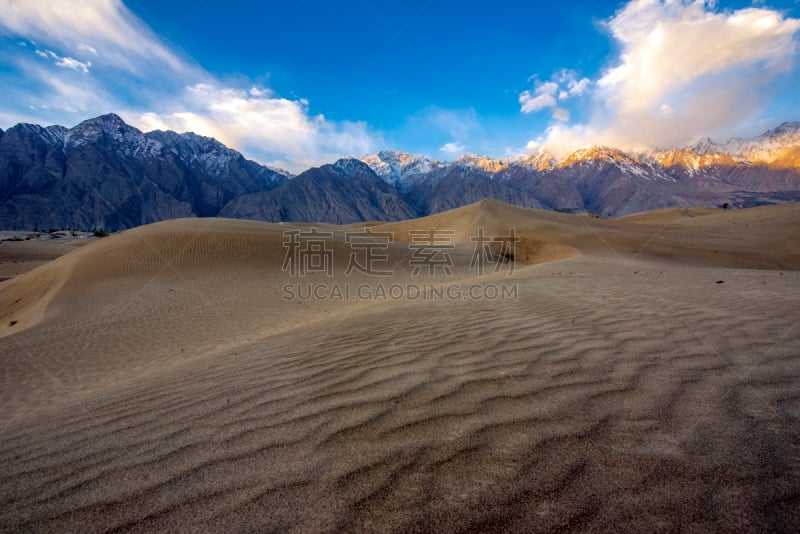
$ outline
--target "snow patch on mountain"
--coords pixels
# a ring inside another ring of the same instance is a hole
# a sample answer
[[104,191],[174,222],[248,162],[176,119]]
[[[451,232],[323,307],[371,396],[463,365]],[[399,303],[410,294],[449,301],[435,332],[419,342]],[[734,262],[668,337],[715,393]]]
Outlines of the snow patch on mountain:
[[725,142],[723,146],[738,158],[755,163],[770,163],[776,160],[786,149],[800,145],[800,122],[785,122],[779,126],[760,135],[749,139],[734,138]]
[[443,169],[445,165],[435,160],[431,160],[422,156],[416,156],[408,153],[386,150],[377,153],[362,156],[359,160],[367,165],[383,180],[394,187],[400,189],[406,189],[423,179],[436,170]]
[[65,149],[74,149],[86,144],[92,144],[97,143],[105,137],[111,140],[115,146],[115,149],[128,156],[139,159],[143,159],[158,156],[163,148],[163,144],[147,137],[139,130],[126,124],[117,114],[108,114],[84,121],[66,132],[63,139]]
[[351,177],[358,177],[359,175],[368,174],[374,172],[369,166],[359,159],[353,158],[343,158],[338,160],[333,164],[333,168]]
[[508,163],[501,160],[476,154],[468,153],[459,157],[454,161],[453,165],[473,168],[481,170],[491,174],[496,174],[505,170],[509,167]]
[[524,154],[513,157],[509,159],[509,164],[541,172],[552,169],[558,164],[558,160],[553,155],[542,148],[531,154]]

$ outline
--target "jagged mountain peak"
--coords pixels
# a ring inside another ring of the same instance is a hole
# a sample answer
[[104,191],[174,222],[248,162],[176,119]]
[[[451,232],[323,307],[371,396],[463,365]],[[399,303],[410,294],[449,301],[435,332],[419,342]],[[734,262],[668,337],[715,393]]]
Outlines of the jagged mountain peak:
[[730,150],[726,148],[725,143],[720,144],[714,141],[709,137],[704,137],[699,139],[687,147],[683,147],[691,150],[696,154],[700,156],[711,155],[727,156],[731,155]]
[[556,166],[558,162],[554,156],[543,148],[541,148],[532,154],[524,154],[510,159],[510,164],[529,169],[540,171],[550,170]]
[[179,133],[169,130],[165,131],[161,130],[156,130],[144,134],[148,139],[152,139],[170,147],[173,151],[177,151],[183,155],[187,155],[198,156],[209,153],[224,154],[230,157],[239,156],[238,152],[229,148],[214,138],[200,135],[190,132]]
[[127,124],[120,116],[115,113],[107,113],[96,117],[85,120],[78,124],[76,128],[89,125],[99,125],[105,127],[123,127],[134,128]]
[[391,149],[358,158],[345,158],[301,174],[296,182],[285,174],[250,160],[214,139],[195,134],[158,131],[145,133],[124,123],[118,115],[110,114],[85,121],[69,130],[59,126],[16,125],[0,136],[0,193],[8,197],[0,206],[0,220],[9,228],[55,227],[59,226],[123,228],[172,217],[221,215],[279,220],[347,221],[373,219],[427,215],[490,197],[525,206],[616,215],[665,206],[730,202],[733,206],[800,200],[800,123],[785,123],[757,137],[723,143],[706,138],[692,145],[659,152],[633,153],[602,145],[583,147],[559,162],[544,150],[505,160],[467,153],[450,164]]
[[[786,122],[757,136],[749,138],[733,138],[719,143],[706,137],[689,147],[701,156],[713,155],[726,162],[731,162],[787,165],[787,152],[793,151],[800,143],[800,122]],[[796,167],[795,157],[790,157],[791,162],[790,167]]]
[[274,185],[280,183],[293,176],[289,172],[248,160],[239,152],[228,147],[214,138],[200,135],[193,132],[178,133],[174,131],[154,130],[143,135],[148,138],[163,144],[165,148],[178,156],[181,160],[190,165],[194,165],[210,175],[221,178],[234,171],[232,167],[240,167],[244,165],[252,167],[260,173],[269,185]]
[[431,160],[423,156],[416,155],[406,152],[391,150],[382,150],[374,154],[369,154],[362,157],[361,160],[368,164],[373,163],[382,163],[389,166],[394,171],[401,171],[410,166],[418,165],[422,163],[429,163],[438,164],[438,161]]
[[619,149],[613,147],[602,145],[593,145],[587,147],[581,148],[574,151],[561,161],[557,166],[561,168],[587,162],[599,162],[615,164],[624,163],[640,164],[641,162],[638,157],[629,154]]
[[651,154],[626,152],[617,148],[604,145],[594,145],[579,149],[570,154],[552,169],[557,170],[568,170],[574,168],[580,173],[587,173],[591,176],[606,169],[615,168],[623,175],[637,180],[654,181],[664,180],[673,182],[676,180],[664,172],[667,165],[660,164]]
[[455,165],[461,165],[476,168],[493,174],[498,173],[508,168],[508,162],[490,157],[472,153],[467,153],[458,157],[454,162]]
[[365,174],[374,175],[374,171],[364,162],[355,158],[349,157],[347,158],[342,158],[333,163],[332,167],[336,170],[349,176],[354,177],[361,176]]
[[109,113],[82,122],[69,130],[64,137],[65,150],[73,150],[88,144],[94,145],[103,142],[109,145],[108,148],[134,158],[144,158],[157,156],[163,147],[163,143],[147,137],[138,129],[125,123],[119,116],[113,113]]
[[142,136],[142,132],[134,127],[129,125],[120,117],[116,114],[110,113],[83,121],[69,130],[70,138],[79,138],[81,137],[94,139],[105,133],[133,136],[135,135]]
[[48,144],[52,146],[63,146],[64,140],[67,133],[68,129],[62,126],[55,125],[44,127],[35,124],[27,123],[19,123],[5,132],[5,134],[34,136],[42,139]]
[[415,159],[420,157],[410,153],[394,150],[382,150],[376,153],[377,157],[384,161],[396,161],[402,164],[405,164]]
[[788,122],[785,122],[779,125],[779,126],[768,131],[763,134],[762,137],[772,137],[784,135],[791,135],[800,133],[800,121],[792,121]]
[[376,153],[362,156],[360,160],[366,164],[382,179],[396,188],[405,189],[418,182],[420,178],[425,176],[436,170],[445,167],[441,162],[405,152],[390,150],[383,150]]

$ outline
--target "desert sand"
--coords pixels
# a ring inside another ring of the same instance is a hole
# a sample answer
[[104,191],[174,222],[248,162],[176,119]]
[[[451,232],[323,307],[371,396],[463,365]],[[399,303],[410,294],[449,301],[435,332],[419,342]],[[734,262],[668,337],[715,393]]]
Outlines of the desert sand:
[[[354,300],[284,299],[284,230],[311,226],[218,219],[181,219],[146,226],[92,242],[53,259],[15,273],[0,285],[0,525],[2,531],[148,531],[465,532],[741,530],[800,531],[800,204],[738,210],[669,209],[615,219],[527,210],[489,200],[420,220],[346,227],[314,226],[333,233],[334,276],[314,272],[302,280],[312,284],[359,283],[374,288],[388,280],[360,274],[345,277],[345,231],[364,226],[396,236],[387,251],[395,284],[415,283],[409,263],[412,232],[431,228],[453,231],[453,274],[444,281],[453,286],[515,285],[518,299]],[[511,277],[506,270],[477,277],[470,267],[473,237],[478,227],[502,236],[513,226],[520,238]]]

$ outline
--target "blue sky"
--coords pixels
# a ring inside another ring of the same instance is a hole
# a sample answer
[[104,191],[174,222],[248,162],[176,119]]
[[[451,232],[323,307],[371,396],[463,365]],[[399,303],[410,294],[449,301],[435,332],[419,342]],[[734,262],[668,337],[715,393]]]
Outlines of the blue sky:
[[599,142],[633,149],[683,144],[702,136],[723,137],[755,134],[786,120],[799,120],[797,42],[800,37],[800,5],[796,2],[716,2],[665,0],[632,0],[628,2],[424,1],[395,2],[314,0],[273,2],[190,0],[88,0],[56,3],[45,0],[0,0],[0,128],[22,121],[70,125],[111,110],[143,130],[167,128],[213,136],[257,160],[298,170],[342,156],[393,148],[449,161],[465,151],[503,157],[544,148],[556,153]]

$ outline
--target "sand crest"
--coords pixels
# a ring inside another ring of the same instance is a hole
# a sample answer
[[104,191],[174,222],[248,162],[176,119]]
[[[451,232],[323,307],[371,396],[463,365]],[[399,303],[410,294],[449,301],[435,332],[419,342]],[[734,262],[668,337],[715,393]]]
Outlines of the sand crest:
[[[397,284],[417,283],[409,267],[411,231],[432,228],[453,231],[453,286],[515,285],[517,300],[286,300],[281,293],[293,279],[283,270],[285,229],[310,227],[217,219],[174,220],[134,229],[90,244],[0,284],[0,529],[7,531],[195,530],[282,531],[491,531],[520,532],[564,530],[800,530],[800,204],[742,210],[665,210],[616,219],[550,213],[488,201],[423,219],[368,227],[396,235],[386,252]],[[478,227],[499,235],[514,227],[521,240],[512,277],[503,272],[477,278],[470,269],[471,241]],[[315,272],[305,282],[380,285],[374,276],[342,275],[348,252],[344,227],[317,227],[333,233],[334,277]]]

